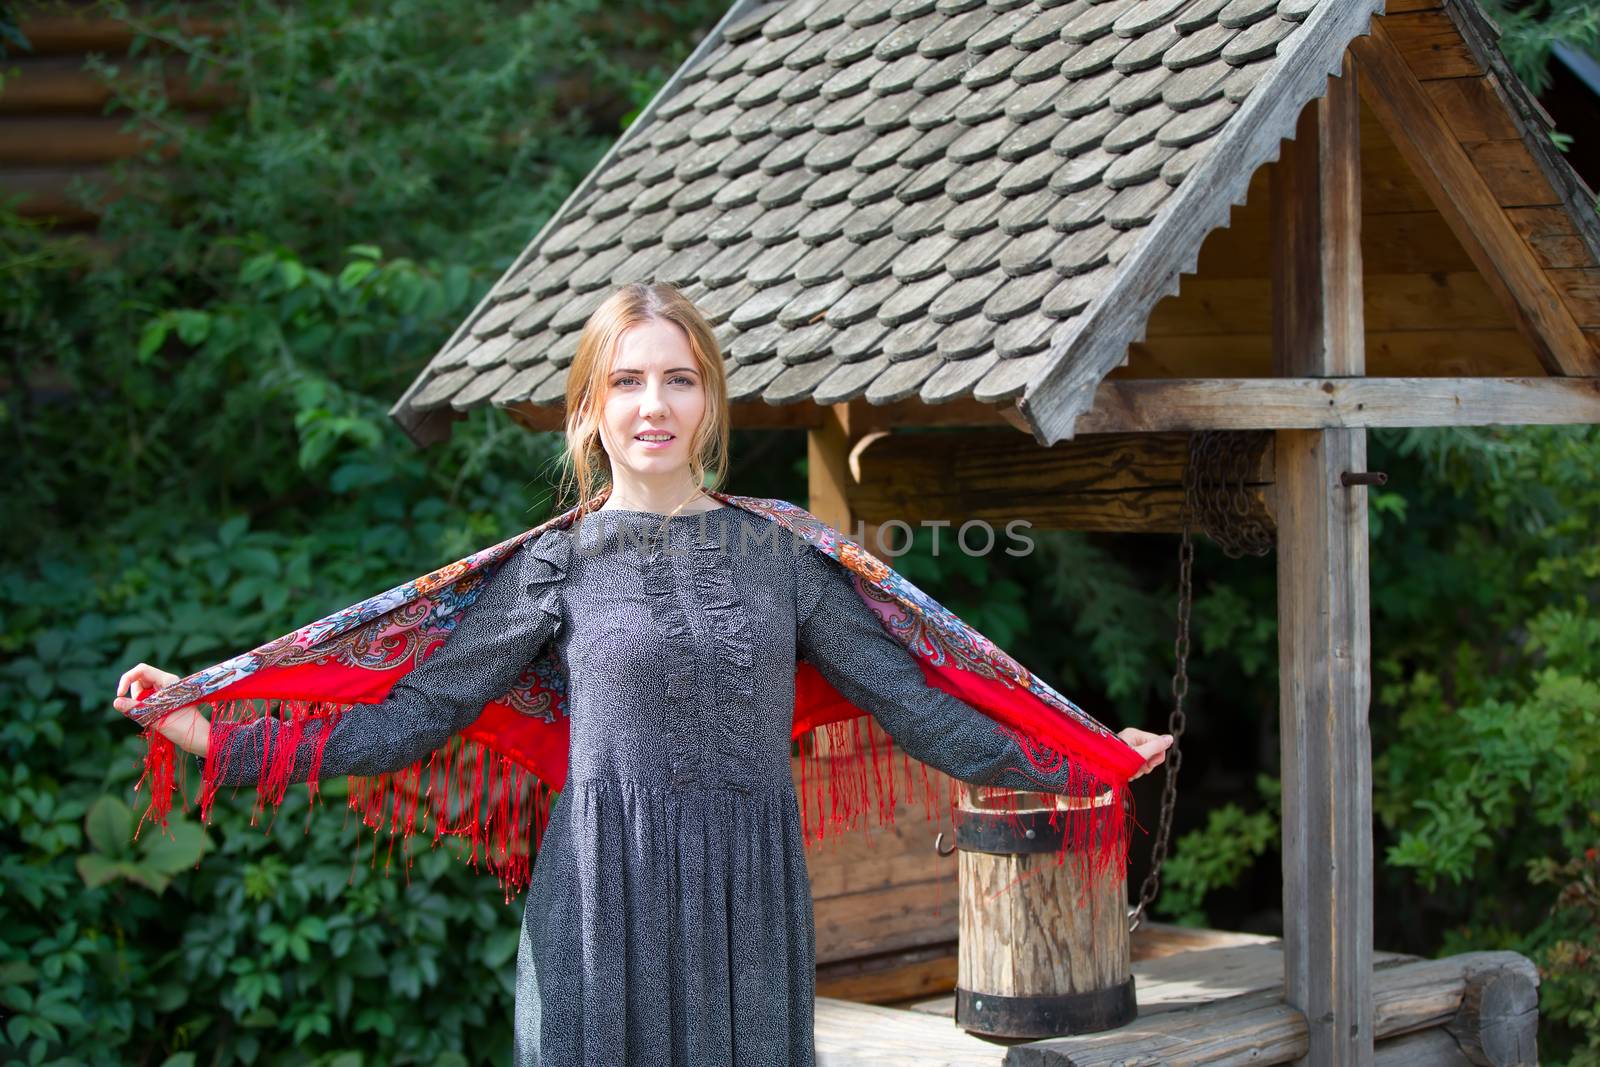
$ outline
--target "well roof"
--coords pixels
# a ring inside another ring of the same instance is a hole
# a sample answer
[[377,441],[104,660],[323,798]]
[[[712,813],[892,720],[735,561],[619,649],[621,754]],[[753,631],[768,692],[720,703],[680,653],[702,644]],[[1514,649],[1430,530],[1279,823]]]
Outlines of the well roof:
[[563,205],[396,405],[393,414],[421,441],[431,417],[485,405],[560,405],[582,323],[617,284],[645,278],[674,282],[711,317],[728,363],[730,400],[772,402],[1021,401],[1025,417],[1049,396],[1050,425],[1032,424],[1041,441],[1066,437],[1097,386],[1141,336],[1151,307],[1193,269],[1202,240],[1243,200],[1253,171],[1276,156],[1306,103],[1324,94],[1352,39],[1365,33],[1382,0],[819,0],[756,4],[740,0]]

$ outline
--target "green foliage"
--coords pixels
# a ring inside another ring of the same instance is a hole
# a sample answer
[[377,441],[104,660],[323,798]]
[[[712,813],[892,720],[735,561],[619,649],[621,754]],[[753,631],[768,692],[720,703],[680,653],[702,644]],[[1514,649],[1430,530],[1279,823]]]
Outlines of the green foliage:
[[158,170],[155,153],[128,166],[95,241],[64,238],[0,209],[0,326],[15,388],[0,398],[0,429],[15,455],[0,581],[0,839],[0,1060],[40,1064],[455,1064],[503,1062],[509,1048],[520,903],[423,837],[409,862],[343,819],[344,780],[324,783],[316,819],[297,790],[269,827],[251,827],[249,797],[220,797],[208,832],[176,812],[167,837],[147,823],[136,840],[140,741],[110,702],[119,673],[141,660],[186,673],[543,519],[556,443],[481,412],[457,424],[450,444],[420,452],[387,417],[387,408],[722,8],[709,3],[401,4],[378,7],[338,2],[231,5],[220,37],[185,36],[170,17],[184,4],[140,5],[141,47],[119,65],[127,76],[178,54],[196,75],[231,86],[236,100],[201,124],[188,123],[162,95],[160,79],[122,78],[116,107],[157,127],[176,154]]
[[1549,85],[1548,63],[1552,46],[1559,41],[1589,52],[1600,51],[1600,9],[1590,0],[1483,0],[1484,7],[1501,29],[1499,43],[1513,69],[1535,94],[1542,93]]
[[1210,810],[1205,826],[1178,837],[1163,870],[1165,888],[1157,899],[1157,911],[1181,925],[1206,926],[1204,899],[1211,891],[1233,885],[1263,855],[1276,854],[1280,830],[1280,796],[1277,779],[1264,775],[1257,778],[1257,787],[1267,806],[1250,812],[1232,803]]
[[1600,976],[1595,962],[1600,956],[1600,850],[1590,846],[1579,856],[1560,864],[1546,857],[1529,864],[1529,881],[1536,885],[1556,887],[1557,895],[1538,937],[1544,943],[1541,961],[1541,1008],[1585,1034],[1583,1049],[1574,1056],[1572,1063],[1590,1065],[1600,1062]]
[[119,797],[105,794],[93,803],[86,817],[86,834],[93,849],[79,855],[76,862],[77,869],[86,886],[95,888],[117,879],[132,881],[160,895],[175,875],[197,863],[205,850],[206,837],[203,828],[197,823],[185,820],[170,823],[164,835],[152,832],[142,834],[134,845],[134,823],[132,813]]

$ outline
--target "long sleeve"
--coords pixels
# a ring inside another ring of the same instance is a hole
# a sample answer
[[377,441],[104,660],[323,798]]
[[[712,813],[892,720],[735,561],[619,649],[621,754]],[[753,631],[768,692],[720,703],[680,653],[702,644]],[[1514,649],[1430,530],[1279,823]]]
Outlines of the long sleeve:
[[[507,694],[561,626],[558,571],[529,544],[524,544],[491,575],[474,601],[461,614],[447,640],[397,682],[381,702],[356,705],[339,716],[326,743],[317,773],[319,780],[346,775],[372,775],[398,770],[429,754],[478,717],[486,703]],[[219,761],[216,780],[219,785],[256,784],[260,773],[264,742],[275,749],[281,722],[270,716],[226,731],[217,745],[219,731],[213,731],[213,748],[203,762]],[[317,741],[327,722],[315,720],[307,724],[297,744],[289,782],[308,780]],[[547,531],[543,538],[562,537],[559,531]]]
[[1068,791],[1068,769],[1063,760],[1054,767],[1030,757],[1008,728],[944,691],[929,685],[913,654],[886,632],[873,610],[860,598],[845,567],[815,551],[806,550],[796,560],[799,653],[848,700],[874,717],[903,751],[920,761],[966,783],[1055,792]]

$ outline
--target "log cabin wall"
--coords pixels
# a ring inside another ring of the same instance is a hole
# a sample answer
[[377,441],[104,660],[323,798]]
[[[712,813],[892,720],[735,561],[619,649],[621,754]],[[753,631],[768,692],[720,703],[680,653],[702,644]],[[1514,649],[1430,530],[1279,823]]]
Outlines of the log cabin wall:
[[[192,121],[200,121],[233,99],[227,87],[216,82],[195,84],[186,72],[186,61],[174,53],[147,53],[130,58],[128,53],[135,36],[132,26],[82,2],[36,6],[19,19],[19,28],[33,50],[13,50],[0,63],[0,197],[21,197],[17,211],[26,218],[54,218],[63,228],[92,229],[99,215],[73,191],[80,182],[97,192],[110,192],[110,167],[118,161],[138,156],[148,146],[125,112],[109,111],[115,94],[111,83],[87,64],[96,54],[119,66],[117,77],[127,87],[153,75],[146,67],[153,59],[172,105]],[[205,24],[190,20],[183,28],[192,33]]]

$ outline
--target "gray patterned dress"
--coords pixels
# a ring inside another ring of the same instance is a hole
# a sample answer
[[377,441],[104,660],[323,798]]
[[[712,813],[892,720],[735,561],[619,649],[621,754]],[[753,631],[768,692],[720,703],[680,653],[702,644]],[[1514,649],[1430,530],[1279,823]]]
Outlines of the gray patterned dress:
[[[449,639],[377,704],[358,706],[338,722],[325,750],[320,775],[381,773],[423,758],[513,685],[525,666],[553,640],[568,673],[569,779],[551,813],[526,897],[518,964],[515,1063],[659,1067],[812,1065],[815,942],[812,904],[790,756],[796,657],[808,659],[840,693],[874,716],[908,754],[963,781],[1061,791],[1065,776],[1044,775],[991,720],[927,683],[914,658],[883,630],[841,566],[760,515],[725,507],[670,519],[640,511],[599,511],[572,530],[548,530],[492,577]],[[232,737],[226,782],[246,783],[258,761],[265,721]]]

